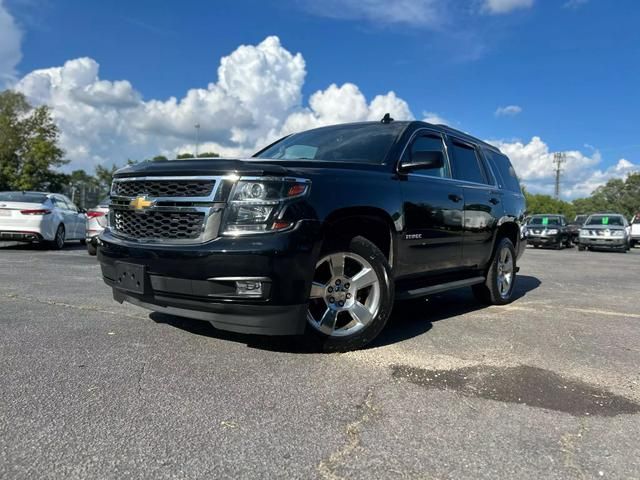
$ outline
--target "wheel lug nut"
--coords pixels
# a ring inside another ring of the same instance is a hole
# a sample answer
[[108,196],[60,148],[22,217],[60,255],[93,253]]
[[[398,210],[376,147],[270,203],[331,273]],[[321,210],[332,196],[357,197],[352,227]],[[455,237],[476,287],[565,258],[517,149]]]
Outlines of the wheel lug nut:
[[350,285],[349,283],[345,283],[344,286],[345,289],[349,289]]
[[329,303],[332,303],[332,305],[335,301],[334,297],[330,297],[329,299]]
[[336,285],[340,285],[341,284],[341,280],[339,279],[338,278],[335,282]]
[[329,286],[331,287],[327,287],[329,288],[327,289],[329,293],[332,293],[333,291],[333,287]]
[[346,296],[347,299],[350,299],[352,295],[349,293],[347,293]]
[[338,304],[341,308],[342,307],[344,306],[344,301],[339,301]]

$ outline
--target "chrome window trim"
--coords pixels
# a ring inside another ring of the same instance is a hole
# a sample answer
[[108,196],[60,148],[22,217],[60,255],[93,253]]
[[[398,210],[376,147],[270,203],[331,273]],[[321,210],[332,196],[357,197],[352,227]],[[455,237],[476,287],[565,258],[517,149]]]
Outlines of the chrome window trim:
[[[447,180],[453,180],[453,173],[449,156],[448,147],[445,133],[439,131],[435,129],[422,127],[413,132],[411,136],[404,146],[400,154],[396,164],[396,173],[405,175],[412,174],[418,175],[425,178],[437,178]],[[421,132],[425,132],[439,136],[443,142],[445,158],[446,158],[448,177],[437,177],[433,176],[416,174],[412,172],[401,172],[402,160],[408,147]]]
[[[487,164],[480,149],[480,146],[460,137],[453,134],[447,134],[447,137],[456,142],[468,147],[472,148],[476,154],[476,158],[478,162],[478,166],[484,171],[484,165]],[[493,177],[494,183],[482,183],[459,179],[460,182],[471,185],[480,185],[485,187],[496,188],[502,191],[502,189],[497,183],[497,179],[494,174]],[[482,173],[486,178],[486,171]],[[452,178],[453,176],[453,170],[452,172]]]

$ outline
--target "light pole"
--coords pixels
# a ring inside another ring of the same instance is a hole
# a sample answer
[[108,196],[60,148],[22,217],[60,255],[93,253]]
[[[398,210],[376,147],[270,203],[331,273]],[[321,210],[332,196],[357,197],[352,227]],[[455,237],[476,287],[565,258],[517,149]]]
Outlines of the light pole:
[[199,143],[199,136],[200,124],[198,123],[195,124],[196,132],[196,140],[195,157],[198,157]]

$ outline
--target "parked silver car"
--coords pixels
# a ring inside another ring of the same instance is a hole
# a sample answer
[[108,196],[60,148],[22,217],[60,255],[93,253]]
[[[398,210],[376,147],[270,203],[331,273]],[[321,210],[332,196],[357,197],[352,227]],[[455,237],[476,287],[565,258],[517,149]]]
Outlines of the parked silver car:
[[65,241],[78,240],[83,244],[85,240],[85,214],[67,196],[43,192],[11,191],[0,192],[0,240],[26,242],[47,242],[52,248],[59,249],[63,248]]
[[625,216],[618,214],[593,214],[588,218],[580,230],[578,244],[578,249],[582,251],[586,249],[599,248],[620,250],[626,252],[630,249],[630,228]]
[[99,203],[96,207],[87,211],[86,230],[86,240],[88,253],[93,256],[97,254],[97,238],[102,231],[107,227],[108,221],[107,222],[110,200],[108,197],[99,202]]

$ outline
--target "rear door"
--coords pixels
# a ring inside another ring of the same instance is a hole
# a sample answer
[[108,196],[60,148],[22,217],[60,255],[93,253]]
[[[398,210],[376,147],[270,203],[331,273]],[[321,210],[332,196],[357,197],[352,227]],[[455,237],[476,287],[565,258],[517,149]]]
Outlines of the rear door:
[[65,239],[72,239],[77,238],[77,231],[76,216],[67,202],[66,198],[62,195],[54,195],[52,200],[62,219],[65,229]]
[[64,196],[65,201],[68,207],[70,214],[70,218],[74,224],[74,233],[73,238],[75,239],[84,238],[85,234],[86,222],[85,215],[81,213],[79,209],[68,197]]
[[494,234],[498,220],[503,216],[502,199],[503,194],[499,188],[495,179],[485,164],[484,160],[477,146],[464,138],[448,134],[448,148],[450,153],[453,173],[454,178],[458,180],[462,187],[464,200],[463,213],[462,265],[473,268],[485,266],[490,259],[492,254]]
[[409,163],[412,152],[423,151],[440,151],[444,156],[445,164],[442,168],[415,170],[400,174],[403,198],[404,232],[396,265],[400,274],[407,275],[439,272],[460,267],[462,247],[462,217],[463,195],[462,189],[451,177],[451,170],[447,156],[446,143],[442,133],[428,129],[422,129],[414,133],[401,158],[401,163]]

